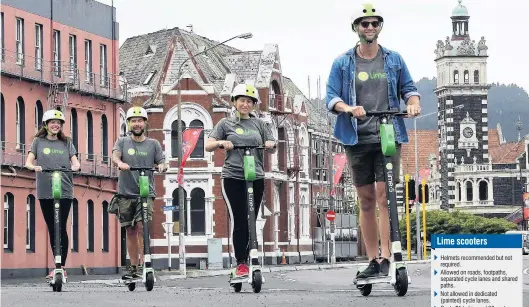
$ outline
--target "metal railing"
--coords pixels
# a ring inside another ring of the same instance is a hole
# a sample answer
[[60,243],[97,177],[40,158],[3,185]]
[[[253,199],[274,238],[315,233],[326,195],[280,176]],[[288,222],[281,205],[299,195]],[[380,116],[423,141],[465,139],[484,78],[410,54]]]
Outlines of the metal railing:
[[[2,73],[9,74],[48,84],[59,83],[64,83],[69,84],[70,89],[98,95],[119,100],[128,101],[127,90],[127,83],[120,80],[119,75],[108,73],[99,74],[89,71],[79,69],[77,63],[72,63],[65,61],[50,61],[39,58],[32,57],[27,54],[23,54],[3,49],[4,59],[1,68]],[[92,67],[96,67],[99,71],[99,64],[92,63]]]
[[[93,154],[78,153],[77,156],[81,166],[80,173],[84,175],[99,176],[115,178],[118,176],[118,169],[111,164],[111,157]],[[20,167],[24,167],[30,145],[2,141],[0,147],[0,164],[4,166]]]

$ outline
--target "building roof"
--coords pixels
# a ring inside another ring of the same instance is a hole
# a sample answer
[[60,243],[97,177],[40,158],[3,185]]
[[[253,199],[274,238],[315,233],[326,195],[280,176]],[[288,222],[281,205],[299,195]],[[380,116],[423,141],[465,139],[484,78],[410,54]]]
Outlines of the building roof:
[[[161,84],[170,86],[178,80],[178,68],[190,55],[198,53],[217,44],[217,42],[188,31],[177,28],[173,28],[128,38],[120,48],[120,68],[128,82],[130,91],[141,88],[144,93],[146,87],[155,92]],[[186,62],[182,68],[182,73],[190,75],[200,86],[212,86],[217,94],[223,95],[226,91],[231,92],[232,81],[226,76],[234,73],[236,77],[235,82],[240,83],[247,81],[253,82],[258,86],[269,86],[274,64],[279,58],[278,46],[273,44],[266,44],[262,50],[254,51],[244,51],[225,45],[220,45],[202,55],[195,57],[193,61]],[[325,119],[320,116],[316,109],[289,77],[282,76],[283,91],[288,93],[293,99],[297,94],[302,97],[309,120],[309,127],[320,130]],[[145,106],[160,106],[164,101],[160,99],[150,99]],[[146,80],[154,70],[154,75],[148,83]],[[160,80],[164,74],[164,67],[168,67],[164,78]]]
[[525,150],[525,139],[521,139],[521,140],[517,142],[513,142],[505,143],[495,147],[489,147],[489,155],[491,158],[493,164],[498,164],[517,163],[517,159]]

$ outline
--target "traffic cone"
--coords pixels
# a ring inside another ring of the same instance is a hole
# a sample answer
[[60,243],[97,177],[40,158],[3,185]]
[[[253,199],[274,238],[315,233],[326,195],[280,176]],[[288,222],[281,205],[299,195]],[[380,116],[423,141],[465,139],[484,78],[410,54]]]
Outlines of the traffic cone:
[[285,265],[287,264],[286,259],[285,253],[283,250],[282,257],[281,265]]

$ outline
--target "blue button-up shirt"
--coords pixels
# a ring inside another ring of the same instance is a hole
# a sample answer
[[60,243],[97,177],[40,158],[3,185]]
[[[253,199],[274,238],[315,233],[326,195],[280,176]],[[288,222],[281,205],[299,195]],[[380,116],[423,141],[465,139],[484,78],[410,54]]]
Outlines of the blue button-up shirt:
[[[339,113],[334,110],[336,103],[341,101],[348,105],[353,106],[357,106],[355,87],[355,78],[356,60],[355,58],[356,46],[334,60],[327,83],[326,106],[329,111],[338,115],[333,135],[345,145],[354,145],[358,143],[357,128],[357,119],[352,117],[347,113]],[[412,78],[404,61],[400,54],[396,52],[380,46],[383,52],[384,64],[384,68],[388,81],[388,89],[389,105],[391,109],[400,109],[400,102],[402,98],[407,105],[408,99],[412,96],[420,96]],[[408,138],[407,131],[403,117],[395,117],[393,121],[397,143],[408,143]],[[367,112],[376,110],[366,110]]]

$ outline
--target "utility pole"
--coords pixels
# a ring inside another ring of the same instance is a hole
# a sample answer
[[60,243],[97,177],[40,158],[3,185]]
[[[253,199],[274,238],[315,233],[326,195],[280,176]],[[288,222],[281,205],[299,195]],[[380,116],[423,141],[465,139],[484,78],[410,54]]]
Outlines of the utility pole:
[[[329,169],[328,173],[329,187],[329,210],[335,212],[335,207],[334,198],[332,194],[332,190],[334,182],[333,169],[333,161],[334,163],[332,137],[333,136],[332,129],[332,118],[328,112],[328,130],[329,136],[328,134],[329,148]],[[332,248],[331,249],[331,265],[334,266],[336,261],[335,246],[335,235],[336,223],[335,219],[330,221],[330,231]]]

